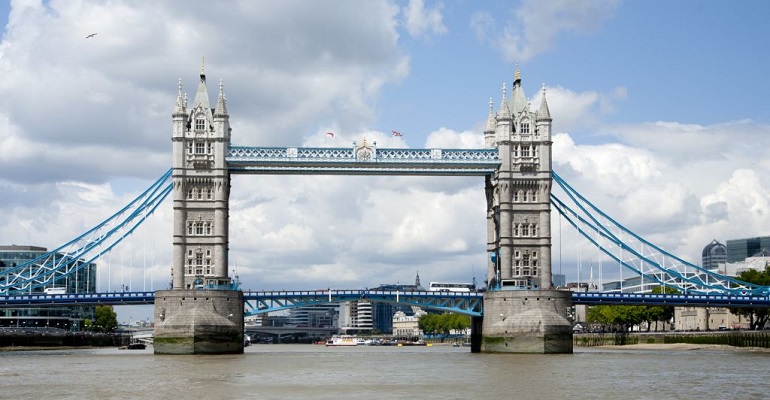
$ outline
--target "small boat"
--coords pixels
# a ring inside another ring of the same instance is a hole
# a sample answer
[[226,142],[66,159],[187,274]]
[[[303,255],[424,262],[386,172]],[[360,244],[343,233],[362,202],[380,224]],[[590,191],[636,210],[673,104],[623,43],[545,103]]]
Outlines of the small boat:
[[325,346],[356,346],[360,343],[357,337],[353,335],[336,335],[331,338],[327,340]]
[[146,345],[144,343],[140,342],[134,342],[125,347],[127,348],[125,349],[134,350],[141,350],[146,349]]

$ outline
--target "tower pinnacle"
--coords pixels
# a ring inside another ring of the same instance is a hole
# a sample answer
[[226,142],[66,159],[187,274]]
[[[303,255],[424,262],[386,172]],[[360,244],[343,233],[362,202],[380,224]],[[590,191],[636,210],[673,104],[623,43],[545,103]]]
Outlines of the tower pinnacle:
[[514,82],[519,81],[521,80],[518,59],[515,63]]

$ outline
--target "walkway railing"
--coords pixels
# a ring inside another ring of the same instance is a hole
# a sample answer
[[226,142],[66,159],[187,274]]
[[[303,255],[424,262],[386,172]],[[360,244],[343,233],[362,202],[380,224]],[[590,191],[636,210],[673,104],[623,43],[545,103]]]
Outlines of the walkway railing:
[[354,146],[350,148],[245,147],[239,146],[231,146],[226,161],[230,172],[237,174],[288,174],[369,175],[423,175],[440,176],[453,175],[486,176],[495,172],[499,168],[500,162],[497,149],[437,149],[381,148],[363,145],[358,147]]

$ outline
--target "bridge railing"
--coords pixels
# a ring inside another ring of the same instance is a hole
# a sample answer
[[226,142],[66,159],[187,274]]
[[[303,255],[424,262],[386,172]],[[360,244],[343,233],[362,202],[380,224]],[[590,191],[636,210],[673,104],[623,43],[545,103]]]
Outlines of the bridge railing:
[[[352,290],[320,290],[316,291],[300,290],[280,291],[244,291],[244,299],[247,315],[259,314],[316,304],[336,303],[346,301],[376,301],[418,306],[422,308],[436,309],[476,316],[483,316],[483,292],[460,293],[452,292]],[[589,292],[571,292],[572,302],[577,305],[649,305],[708,307],[753,307],[770,308],[770,296],[717,294],[656,294]],[[0,308],[17,307],[47,307],[73,305],[129,305],[154,304],[155,292],[111,292],[107,293],[38,295],[14,295],[0,296]]]
[[460,175],[483,176],[494,173],[499,168],[500,162],[497,149],[421,149],[399,148],[378,148],[374,146],[343,148],[253,147],[231,146],[226,160],[230,173],[273,174],[333,174],[356,175],[368,174],[387,175]]

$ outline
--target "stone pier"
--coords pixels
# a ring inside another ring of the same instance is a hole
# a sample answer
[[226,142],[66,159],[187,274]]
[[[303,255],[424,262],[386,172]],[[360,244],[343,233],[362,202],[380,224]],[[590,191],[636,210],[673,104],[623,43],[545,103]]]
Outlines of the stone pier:
[[244,307],[243,292],[234,290],[165,290],[156,292],[155,302],[154,354],[241,354],[244,350]]
[[567,319],[567,311],[572,305],[571,292],[556,290],[505,290],[484,293],[484,315],[482,327],[481,352],[488,353],[573,353],[572,323]]

